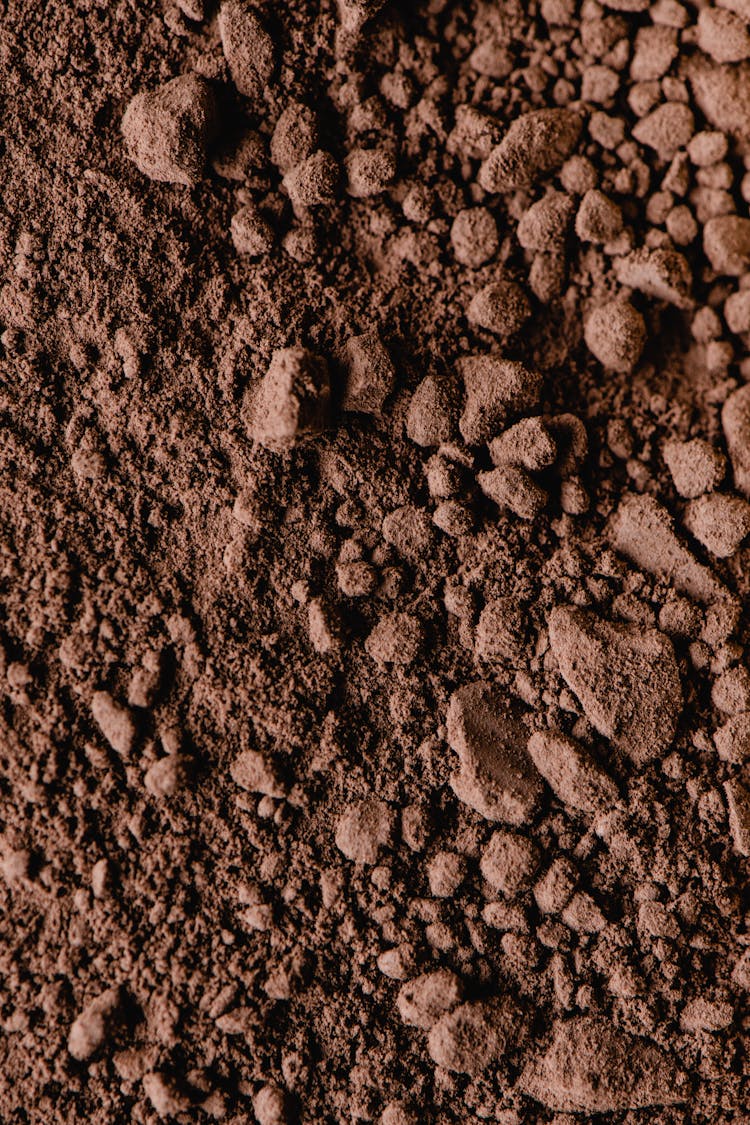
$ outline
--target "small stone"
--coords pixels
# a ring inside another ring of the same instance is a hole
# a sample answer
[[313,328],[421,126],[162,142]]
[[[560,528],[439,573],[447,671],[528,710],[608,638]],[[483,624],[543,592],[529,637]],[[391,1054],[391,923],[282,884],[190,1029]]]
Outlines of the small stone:
[[446,534],[452,537],[458,537],[469,534],[474,526],[474,516],[471,510],[459,502],[452,500],[448,500],[438,505],[433,514],[433,524]]
[[321,598],[312,598],[308,605],[308,628],[311,644],[315,651],[323,655],[336,651],[340,646],[338,623],[334,615]]
[[266,755],[259,751],[250,749],[241,752],[234,760],[230,767],[230,774],[235,783],[247,791],[278,799],[283,798],[286,794],[287,790],[274,764]]
[[145,788],[154,796],[160,798],[173,796],[182,789],[186,787],[190,780],[192,771],[192,763],[189,759],[179,754],[169,754],[149,767],[144,777]]
[[638,912],[638,927],[640,931],[654,938],[663,938],[669,940],[677,940],[680,936],[680,929],[674,914],[661,902],[648,900],[641,903]]
[[392,154],[384,150],[376,149],[368,150],[359,148],[352,151],[347,157],[345,162],[347,177],[347,190],[351,196],[358,199],[369,198],[383,193],[396,176],[396,162]]
[[530,819],[537,807],[541,793],[541,780],[525,752],[526,730],[517,705],[488,684],[478,682],[461,687],[451,696],[447,717],[447,735],[450,746],[460,757],[460,771],[452,776],[451,784],[457,796],[487,819],[519,825]]
[[713,740],[720,758],[724,761],[735,764],[743,764],[750,759],[750,713],[744,712],[732,717],[714,733]]
[[273,132],[270,145],[271,159],[281,172],[285,175],[308,159],[318,148],[319,134],[317,117],[313,110],[300,102],[290,102],[279,117]]
[[384,6],[387,0],[336,0],[343,29],[351,35],[356,35]]
[[108,743],[120,756],[127,757],[131,754],[136,740],[137,728],[130,709],[116,702],[108,691],[96,691],[92,697],[91,710],[94,719]]
[[697,45],[718,63],[722,64],[739,62],[750,57],[750,32],[745,21],[731,11],[712,7],[701,9],[698,14],[697,33]]
[[722,424],[732,465],[735,487],[750,498],[750,384],[739,388],[728,397],[722,410]]
[[586,343],[589,349],[605,368],[624,374],[632,372],[640,359],[646,339],[646,327],[642,316],[628,301],[619,299],[594,309],[587,318],[584,331]]
[[538,251],[560,250],[564,243],[569,225],[574,211],[574,204],[572,198],[564,192],[549,191],[544,198],[533,204],[526,210],[518,224],[516,234],[520,244],[525,250]]
[[454,852],[440,851],[429,862],[427,872],[431,894],[436,897],[443,898],[451,898],[463,881],[467,872],[467,864],[464,856]]
[[245,0],[224,0],[220,7],[218,17],[218,28],[224,54],[234,83],[240,94],[258,100],[262,98],[276,66],[276,49],[272,38],[261,24],[255,11]]
[[489,443],[490,454],[494,465],[515,464],[531,472],[539,472],[552,466],[556,461],[558,452],[556,443],[544,421],[539,416],[521,420]]
[[750,290],[746,289],[730,295],[725,301],[723,310],[727,326],[732,333],[741,334],[750,332]]
[[711,701],[718,710],[728,715],[736,715],[750,711],[750,672],[742,666],[735,666],[719,675],[714,682],[711,693]]
[[489,600],[484,607],[477,623],[474,653],[476,659],[492,662],[499,660],[515,663],[523,657],[526,646],[526,630],[520,607],[516,599],[506,597]]
[[608,242],[617,237],[623,229],[623,222],[621,209],[601,191],[594,189],[585,192],[579,205],[575,225],[576,233],[581,240],[599,244]]
[[680,1025],[683,1030],[692,1033],[717,1033],[726,1029],[734,1022],[734,1008],[729,1002],[712,1000],[705,997],[698,997],[685,1004],[680,1016]]
[[667,72],[678,53],[678,42],[676,30],[665,26],[640,27],[636,36],[634,52],[630,67],[630,77],[633,82],[644,82],[659,79]]
[[563,922],[576,933],[592,934],[599,933],[606,927],[606,919],[600,909],[591,896],[584,892],[576,892],[564,908],[561,915]]
[[734,215],[721,215],[708,220],[703,229],[703,247],[712,267],[717,274],[740,277],[750,269],[750,219],[744,218]]
[[479,268],[494,257],[499,247],[499,238],[496,223],[490,211],[482,206],[459,211],[451,227],[451,240],[456,258],[459,263],[473,269]]
[[167,1119],[186,1112],[191,1108],[191,1100],[180,1088],[176,1081],[171,1077],[161,1072],[150,1071],[144,1075],[142,1081],[144,1091],[152,1107],[159,1118]]
[[576,155],[570,157],[563,165],[560,171],[559,176],[562,185],[566,191],[572,194],[583,195],[596,187],[598,176],[597,172],[592,163],[587,157]]
[[610,522],[610,535],[614,548],[646,572],[661,578],[668,578],[678,590],[701,602],[710,603],[726,598],[728,593],[709,568],[699,563],[674,532],[671,516],[653,497],[626,493]]
[[265,1084],[258,1092],[253,1099],[253,1109],[258,1125],[289,1125],[293,1119],[291,1113],[288,1099],[284,1090],[277,1086],[270,1084]]
[[692,163],[699,167],[708,167],[723,160],[728,150],[728,141],[723,132],[705,130],[695,134],[687,146],[688,155]]
[[459,429],[467,444],[476,445],[482,444],[492,439],[504,428],[510,416],[531,409],[537,404],[541,391],[542,380],[540,375],[517,361],[507,360],[501,356],[490,354],[464,357],[459,363],[459,371],[463,378],[466,390],[465,408],[459,422]]
[[396,378],[395,368],[377,330],[373,328],[359,335],[350,336],[346,342],[345,349],[346,382],[342,405],[344,410],[375,414],[381,414],[385,401],[394,389]]
[[398,554],[413,564],[420,564],[425,561],[434,545],[435,537],[428,512],[424,509],[409,505],[404,505],[389,513],[383,518],[382,531],[384,539],[395,548]]
[[129,157],[143,174],[154,180],[179,184],[190,187],[195,186],[202,178],[206,162],[206,149],[214,134],[216,122],[216,102],[211,88],[205,80],[195,74],[181,75],[154,90],[139,93],[130,102],[123,117],[121,127]]
[[558,856],[552,863],[540,880],[534,885],[533,892],[537,906],[541,913],[548,914],[559,913],[569,901],[578,880],[578,873],[571,861],[563,856]]
[[726,796],[730,829],[735,850],[740,854],[746,857],[750,856],[750,787],[738,778],[734,778],[724,783],[724,789]]
[[100,900],[106,898],[112,889],[114,881],[114,876],[111,863],[105,857],[93,864],[91,882],[92,892],[95,898]]
[[579,699],[589,720],[598,732],[612,741],[640,766],[666,752],[674,737],[682,704],[682,692],[679,673],[671,641],[657,630],[606,622],[591,612],[568,606],[559,606],[552,611],[548,620],[551,647],[566,683]]
[[615,260],[615,271],[619,282],[623,285],[637,290],[648,296],[671,303],[679,308],[685,309],[691,307],[692,274],[686,258],[674,250],[656,249],[642,249]]
[[259,257],[269,252],[274,244],[275,238],[273,230],[258,208],[253,205],[247,205],[240,208],[232,217],[230,227],[233,244],[238,253],[254,257]]
[[686,507],[683,517],[684,524],[694,537],[715,556],[719,558],[728,558],[735,554],[750,532],[750,503],[738,496],[721,493],[712,493],[690,501]]
[[493,1063],[499,1062],[510,1049],[518,1034],[518,1013],[513,1002],[505,998],[500,1001],[482,1001],[463,1004],[441,1017],[430,1030],[428,1038],[428,1051],[435,1064],[449,1071],[471,1075],[479,1075]]
[[400,989],[397,1000],[399,1013],[404,1023],[428,1031],[440,1017],[460,1004],[463,997],[463,984],[456,974],[446,969],[440,969],[434,972],[424,974],[407,983]]
[[665,444],[663,452],[665,462],[670,472],[676,489],[680,496],[691,500],[713,490],[721,483],[726,471],[726,460],[719,450],[703,439],[696,438],[685,442],[669,441]]
[[688,106],[677,102],[667,102],[639,120],[632,129],[632,136],[639,142],[655,150],[661,159],[670,160],[679,149],[686,146],[695,132],[695,124],[693,114]]
[[536,519],[546,507],[549,495],[522,468],[513,465],[506,465],[478,474],[477,481],[483,493],[501,508],[507,508],[520,518],[529,521]]
[[0,864],[0,871],[6,883],[11,886],[21,883],[29,877],[31,862],[31,853],[25,849],[14,849],[4,855]]
[[448,442],[453,438],[457,414],[455,386],[446,379],[428,375],[420,383],[413,394],[407,414],[406,423],[407,434],[410,440],[423,447],[437,446]]
[[537,769],[563,804],[575,811],[594,817],[610,811],[618,802],[619,797],[616,785],[582,745],[566,735],[552,731],[539,731],[532,735],[527,745],[528,752]]
[[250,399],[251,431],[254,440],[270,449],[281,452],[290,449],[300,438],[321,433],[327,423],[330,397],[329,373],[325,361],[304,348],[287,348],[274,351],[267,373]]
[[506,192],[529,186],[557,168],[570,156],[578,141],[582,126],[582,118],[568,109],[543,109],[526,113],[513,122],[502,140],[482,165],[478,177],[479,184],[487,192]]
[[339,167],[335,159],[329,152],[317,150],[284,176],[283,183],[296,214],[303,218],[309,208],[321,206],[330,206],[336,201],[340,177]]
[[470,104],[460,104],[455,109],[455,126],[448,139],[448,150],[462,157],[469,157],[473,159],[486,159],[501,138],[502,128],[495,118]]
[[505,339],[515,334],[524,325],[531,315],[531,307],[525,293],[515,282],[509,281],[492,282],[476,293],[470,302],[467,311],[467,319],[472,324]]
[[399,945],[380,954],[377,960],[378,968],[383,975],[393,980],[404,981],[413,976],[416,963],[416,955],[414,946],[408,942],[404,942]]
[[690,1083],[671,1055],[648,1039],[636,1037],[617,1028],[610,1020],[599,1017],[584,1016],[555,1022],[552,1043],[546,1052],[527,1064],[518,1083],[519,1089],[551,1110],[566,1113],[606,1113],[677,1104],[690,1101]]
[[728,135],[741,142],[750,141],[750,117],[747,112],[747,106],[750,102],[750,64],[744,61],[732,66],[718,64],[703,54],[697,53],[686,61],[684,70],[690,82],[695,102],[710,124],[719,131]]
[[396,819],[395,813],[385,802],[372,798],[351,804],[338,821],[335,832],[335,844],[347,859],[353,862],[366,865],[373,865],[377,863],[382,851],[389,849],[393,845],[395,837]]
[[365,648],[369,656],[379,665],[394,665],[406,667],[414,663],[424,643],[424,634],[422,624],[418,618],[406,612],[394,612],[383,615],[370,633],[365,642]]
[[123,997],[121,988],[117,986],[107,990],[88,1004],[72,1024],[68,1038],[68,1051],[77,1060],[84,1061],[90,1058],[106,1044],[111,1037],[115,1026],[121,1013]]
[[482,853],[480,864],[481,874],[492,889],[512,898],[529,886],[539,866],[540,854],[538,847],[530,840],[515,833],[503,830],[494,832]]

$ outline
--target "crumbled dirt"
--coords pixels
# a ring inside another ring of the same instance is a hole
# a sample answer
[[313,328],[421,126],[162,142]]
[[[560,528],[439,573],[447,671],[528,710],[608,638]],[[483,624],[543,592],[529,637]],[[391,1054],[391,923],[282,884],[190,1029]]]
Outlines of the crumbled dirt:
[[1,1125],[157,1122],[565,1125],[584,1119],[631,1125],[739,1125],[750,1120],[750,902],[750,673],[747,654],[750,548],[750,3],[596,0],[321,0],[175,0],[0,0],[0,1104]]

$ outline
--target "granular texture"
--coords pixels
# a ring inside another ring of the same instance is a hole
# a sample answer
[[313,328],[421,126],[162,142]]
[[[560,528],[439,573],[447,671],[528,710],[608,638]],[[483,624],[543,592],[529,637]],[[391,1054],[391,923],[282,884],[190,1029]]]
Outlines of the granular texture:
[[749,0],[318,0],[46,0],[0,0],[0,1117],[1,1125],[150,1125],[160,1121],[274,1125],[573,1125],[739,1125],[750,1120],[750,681],[747,604],[750,585],[750,31]]

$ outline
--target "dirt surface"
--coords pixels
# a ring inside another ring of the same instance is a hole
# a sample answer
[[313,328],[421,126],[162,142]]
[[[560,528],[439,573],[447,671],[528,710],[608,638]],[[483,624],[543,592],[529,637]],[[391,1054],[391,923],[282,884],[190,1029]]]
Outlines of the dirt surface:
[[750,1121],[750,899],[750,673],[746,661],[750,492],[750,4],[635,0],[267,2],[194,0],[0,0],[0,1121],[4,1124],[158,1122],[565,1125],[596,1119],[631,1125],[739,1125]]

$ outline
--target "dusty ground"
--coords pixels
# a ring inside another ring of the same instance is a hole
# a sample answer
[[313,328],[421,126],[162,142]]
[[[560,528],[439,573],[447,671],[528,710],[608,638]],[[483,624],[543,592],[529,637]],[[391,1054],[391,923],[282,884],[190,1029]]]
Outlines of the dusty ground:
[[750,1121],[747,1044],[750,677],[746,664],[750,466],[750,157],[750,6],[741,0],[717,8],[668,0],[481,2],[244,4],[0,0],[0,544],[0,1120],[5,1123],[199,1121],[441,1123],[738,1123]]

